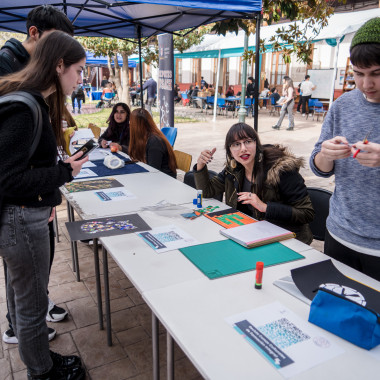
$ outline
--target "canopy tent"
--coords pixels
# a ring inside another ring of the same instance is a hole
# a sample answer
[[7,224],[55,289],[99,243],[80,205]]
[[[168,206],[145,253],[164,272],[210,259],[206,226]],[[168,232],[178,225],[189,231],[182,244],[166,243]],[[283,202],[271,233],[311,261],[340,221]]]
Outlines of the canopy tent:
[[[112,0],[105,1],[101,0],[90,0],[50,1],[44,0],[43,4],[50,4],[64,11],[73,23],[76,35],[104,37],[131,38],[147,37],[160,33],[169,33],[218,21],[231,18],[251,18],[253,13],[261,12],[261,0],[173,0],[136,0],[132,2],[128,1]],[[28,12],[37,5],[34,1],[28,0],[2,0],[0,12],[0,29],[10,31],[25,33],[25,22]],[[142,30],[139,34],[139,26]]]
[[[313,42],[325,41],[331,46],[337,46],[335,53],[334,68],[334,73],[332,83],[332,88],[330,98],[330,104],[332,103],[334,94],[335,81],[337,70],[337,62],[339,50],[339,45],[343,40],[346,35],[356,32],[365,22],[375,17],[380,17],[380,8],[361,11],[340,13],[332,15],[329,19],[328,25],[322,29],[318,35],[313,34],[309,29],[305,37],[311,38]],[[240,56],[244,53],[244,31],[240,31],[237,35],[234,33],[227,33],[225,37],[214,35],[206,35],[201,44],[192,47],[181,54],[175,54],[175,58],[179,58],[183,59],[190,58],[224,58]],[[278,24],[262,27],[260,30],[260,39],[264,40],[266,52],[272,52],[272,46],[269,42],[272,36],[274,36],[279,28],[287,29],[291,25],[295,23],[302,26],[302,21]],[[255,34],[249,37],[248,49],[255,52]]]
[[[85,36],[127,38],[139,38],[139,54],[141,58],[141,38],[163,33],[175,33],[179,30],[190,28],[196,28],[202,25],[231,18],[252,18],[256,13],[259,21],[262,8],[262,0],[136,0],[132,2],[124,0],[74,0],[61,2],[44,0],[44,4],[51,4],[65,12],[74,25],[76,35]],[[2,0],[2,5],[0,11],[0,30],[19,32],[25,33],[25,22],[27,13],[37,5],[30,0],[18,0],[16,4],[13,0]],[[258,99],[258,91],[255,91],[255,114],[254,123],[256,131],[258,123],[257,111]],[[142,64],[140,59],[140,72],[142,72]],[[140,75],[140,85],[142,88],[142,79]],[[258,23],[258,31],[260,28],[260,23]]]
[[[107,66],[108,64],[108,60],[106,56],[99,56],[95,57],[93,52],[86,52],[86,65],[99,66]],[[129,57],[128,60],[128,67],[131,68],[135,68],[138,61],[138,56],[137,58]],[[119,66],[123,66],[123,62],[122,58],[119,54],[117,57],[119,65]]]
[[[234,33],[227,33],[225,37],[216,35],[206,35],[201,44],[192,47],[182,53],[175,54],[175,58],[217,58],[220,50],[221,58],[241,56],[244,51],[244,31],[240,31],[237,35]],[[313,35],[309,30],[306,37],[311,38],[315,42],[324,40],[332,46],[336,46],[336,39],[340,40],[347,34],[355,32],[368,20],[375,17],[380,17],[380,8],[362,11],[342,13],[332,15],[329,19],[328,25],[317,35]],[[288,29],[287,28],[295,22],[287,22],[289,23],[274,24],[269,26],[260,27],[260,39],[264,40],[265,45],[268,52],[272,51],[269,41],[271,37],[275,35],[277,30],[280,28]],[[255,51],[255,35],[249,36],[249,50]],[[296,21],[295,23],[299,25],[304,24],[300,21]]]

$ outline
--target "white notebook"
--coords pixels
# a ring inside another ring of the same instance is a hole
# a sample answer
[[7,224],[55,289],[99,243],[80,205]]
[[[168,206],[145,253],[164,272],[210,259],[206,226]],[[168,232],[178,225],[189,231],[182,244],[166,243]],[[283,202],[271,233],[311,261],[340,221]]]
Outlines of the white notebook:
[[271,223],[267,221],[259,221],[251,224],[235,227],[233,228],[220,230],[220,233],[225,236],[247,248],[251,248],[296,237],[294,233]]

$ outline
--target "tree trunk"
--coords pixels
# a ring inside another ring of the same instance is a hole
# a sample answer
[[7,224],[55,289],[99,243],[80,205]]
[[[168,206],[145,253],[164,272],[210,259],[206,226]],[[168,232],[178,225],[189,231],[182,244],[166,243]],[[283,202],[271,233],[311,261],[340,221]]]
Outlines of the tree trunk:
[[[119,99],[130,107],[130,103],[129,82],[129,76],[128,57],[128,53],[126,52],[121,52],[122,57],[123,61],[123,66],[121,71],[122,75],[123,91],[121,97],[119,94]],[[116,68],[116,64],[115,62],[115,66]]]

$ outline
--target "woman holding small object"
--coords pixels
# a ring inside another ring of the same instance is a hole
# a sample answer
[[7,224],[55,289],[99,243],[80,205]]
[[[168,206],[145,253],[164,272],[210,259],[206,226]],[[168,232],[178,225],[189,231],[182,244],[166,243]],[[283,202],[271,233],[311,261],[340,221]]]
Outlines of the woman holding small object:
[[130,137],[129,154],[131,158],[145,163],[175,178],[176,178],[176,161],[173,149],[164,135],[158,128],[149,112],[142,108],[134,110],[131,114],[130,127]]
[[[86,54],[80,43],[64,32],[52,31],[37,42],[36,48],[27,66],[20,71],[0,79],[0,96],[10,94],[15,90],[27,92],[36,104],[41,113],[41,123],[35,123],[31,108],[22,102],[14,101],[0,106],[0,152],[2,159],[0,170],[0,185],[2,206],[0,216],[0,253],[7,266],[7,285],[8,305],[14,332],[17,338],[20,355],[27,368],[27,379],[82,379],[86,375],[80,360],[77,356],[62,357],[49,350],[48,329],[46,322],[49,303],[47,292],[51,254],[48,221],[54,207],[61,203],[62,199],[59,188],[66,183],[72,181],[88,158],[81,159],[81,153],[64,161],[58,156],[57,146],[64,146],[62,119],[65,99],[82,81],[81,75],[86,61]],[[51,114],[45,99],[56,93],[56,114]],[[32,144],[39,124],[41,127],[37,145]],[[8,148],[17,144],[17,150]]]
[[280,145],[261,145],[258,135],[254,129],[245,123],[237,123],[231,127],[226,136],[225,144],[227,163],[222,172],[210,179],[208,173],[207,165],[212,159],[216,149],[202,151],[194,168],[196,188],[203,190],[203,197],[210,198],[221,193],[225,192],[225,200],[228,205],[258,220],[266,220],[296,233],[296,238],[309,245],[313,239],[309,224],[314,219],[314,210],[303,179],[298,170],[303,164],[303,159],[295,157]]
[[128,153],[128,148],[130,140],[130,129],[129,125],[130,121],[130,110],[127,104],[121,102],[116,104],[115,104],[109,117],[107,121],[109,125],[105,132],[100,136],[98,141],[101,148],[105,148],[109,147],[113,150],[118,151],[123,151],[124,153]]

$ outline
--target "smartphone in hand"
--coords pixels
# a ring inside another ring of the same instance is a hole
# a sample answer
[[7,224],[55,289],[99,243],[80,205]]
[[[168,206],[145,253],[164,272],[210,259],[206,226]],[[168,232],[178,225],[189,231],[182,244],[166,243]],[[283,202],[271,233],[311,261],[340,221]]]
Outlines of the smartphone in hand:
[[99,146],[97,142],[96,142],[92,139],[91,139],[88,141],[77,150],[76,152],[71,155],[74,156],[80,152],[81,152],[82,150],[83,154],[82,156],[77,158],[76,160],[83,159],[95,149]]

